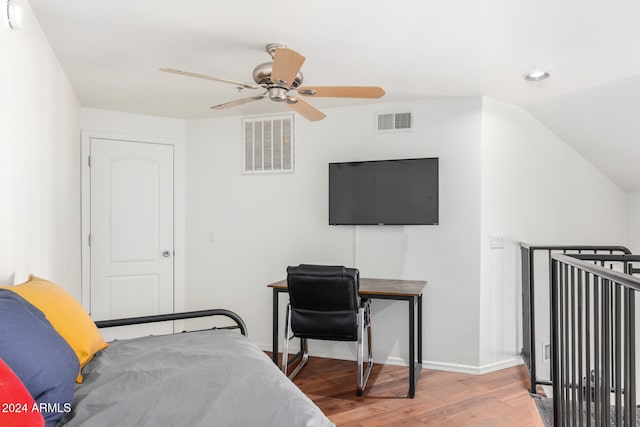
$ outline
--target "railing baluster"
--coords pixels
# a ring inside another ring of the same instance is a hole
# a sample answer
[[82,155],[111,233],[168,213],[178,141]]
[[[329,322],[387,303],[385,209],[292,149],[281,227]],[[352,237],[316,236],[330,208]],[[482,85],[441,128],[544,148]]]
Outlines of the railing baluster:
[[591,427],[592,424],[591,419],[592,394],[591,392],[593,385],[591,381],[591,350],[592,346],[591,337],[591,322],[592,318],[591,309],[591,299],[590,274],[585,272],[585,321],[586,319],[585,328],[585,341],[586,349],[585,353],[586,383],[586,408],[585,408],[587,416],[586,417],[587,427]]
[[611,346],[611,302],[610,281],[604,278],[601,280],[603,292],[603,305],[604,309],[603,318],[603,340],[602,338],[603,346],[603,382],[602,387],[603,401],[602,405],[604,410],[602,411],[603,417],[603,423],[605,426],[609,426],[611,422],[610,410],[607,409],[610,407],[611,374],[610,376],[611,356],[610,350]]
[[[575,369],[576,363],[575,333],[571,333],[570,336],[570,343],[569,348],[570,356],[568,357],[569,373],[570,394],[569,394],[571,414],[575,414],[577,409],[576,405],[578,401],[577,397]],[[570,310],[567,310],[569,315],[568,330],[574,332],[575,330],[575,317],[576,313],[575,294],[575,267],[570,267],[569,284],[567,290],[570,296]]]
[[583,314],[584,301],[583,288],[582,273],[578,270],[577,280],[578,302],[578,334],[577,338],[578,342],[577,349],[578,347],[578,364],[577,368],[578,382],[578,397],[579,407],[578,411],[579,417],[579,423],[580,427],[584,427],[584,398],[583,394],[584,390],[584,384],[583,377],[584,379],[583,362],[583,349],[584,345],[583,340],[583,325],[584,321]]
[[[560,318],[559,314],[560,300],[560,276],[559,278],[560,270],[558,267],[558,261],[552,259],[551,270],[551,298],[550,305],[551,335],[551,371],[555,378],[559,378],[558,372],[560,368],[561,351],[560,348],[560,331],[559,322]],[[557,427],[563,425],[561,417],[562,412],[560,403],[558,398],[553,398],[553,424]],[[559,380],[552,383],[553,391],[553,395],[561,397],[561,385]]]
[[601,386],[600,365],[601,355],[600,351],[601,333],[600,323],[601,317],[600,294],[600,281],[598,276],[593,276],[594,288],[594,365],[593,390],[595,409],[594,413],[595,417],[595,424],[597,427],[602,425],[601,422],[600,410],[601,404]]
[[615,296],[614,309],[614,334],[615,348],[613,353],[615,378],[614,384],[615,390],[615,405],[616,425],[622,427],[623,416],[621,416],[622,402],[622,365],[621,360],[622,354],[621,337],[622,339],[621,322],[621,287],[614,283],[613,283],[612,290]]
[[565,425],[570,426],[571,417],[567,414],[571,414],[571,393],[569,373],[569,362],[570,358],[569,353],[569,340],[571,336],[568,324],[569,320],[568,282],[569,278],[568,271],[568,265],[565,264],[563,270],[563,276],[561,294],[562,300],[561,309],[564,314],[563,319],[563,333],[562,337],[563,347],[563,357],[564,363],[563,370],[563,374],[559,381],[562,381],[563,387],[563,398],[565,402],[564,412],[565,414]]
[[530,393],[537,394],[536,380],[537,376],[536,364],[537,362],[535,348],[535,330],[536,326],[535,313],[535,291],[533,286],[534,280],[534,252],[529,250],[528,254],[529,282],[529,300],[530,308],[529,319],[531,327],[531,334],[529,338],[529,349],[531,385]]
[[635,321],[635,300],[636,292],[629,291],[629,298],[627,307],[628,313],[626,317],[628,324],[627,340],[628,346],[626,351],[628,359],[628,385],[626,390],[628,390],[627,397],[627,405],[629,417],[628,425],[635,427],[637,423],[636,402],[636,355],[635,346],[636,342],[635,337],[636,332]]
[[[551,264],[552,260],[552,250],[548,248],[548,261],[549,265]],[[550,270],[549,283],[549,293],[551,293],[551,287],[552,281],[551,272]],[[554,375],[551,371],[549,374],[549,379],[553,385],[553,381]],[[533,253],[532,256],[532,269],[534,269],[533,265],[533,261],[535,260]],[[549,326],[550,330],[552,327],[550,322]],[[535,282],[532,282],[532,287],[533,287]],[[531,340],[535,342],[535,338]],[[549,297],[551,301],[551,294]],[[535,291],[532,292],[535,294]]]

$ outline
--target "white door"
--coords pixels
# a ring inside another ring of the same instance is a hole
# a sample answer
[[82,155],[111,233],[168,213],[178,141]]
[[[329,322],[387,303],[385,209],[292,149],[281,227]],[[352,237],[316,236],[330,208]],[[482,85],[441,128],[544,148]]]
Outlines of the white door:
[[147,143],[92,138],[90,144],[90,309],[93,320],[101,320],[172,312],[174,291],[173,146]]

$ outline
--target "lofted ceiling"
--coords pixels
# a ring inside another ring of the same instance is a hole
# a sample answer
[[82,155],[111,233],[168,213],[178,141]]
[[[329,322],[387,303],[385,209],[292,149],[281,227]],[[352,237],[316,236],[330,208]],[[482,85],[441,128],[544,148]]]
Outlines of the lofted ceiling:
[[[304,85],[380,85],[387,91],[381,100],[313,99],[312,103],[320,109],[364,103],[406,101],[445,96],[485,96],[522,106],[568,143],[626,191],[640,191],[640,119],[640,54],[640,3],[636,0],[605,2],[598,0],[541,0],[534,2],[511,0],[424,0],[364,1],[327,0],[311,2],[284,0],[241,0],[222,2],[207,0],[137,0],[117,1],[98,0],[28,1],[83,106],[185,119],[286,111],[285,105],[263,100],[226,110],[212,110],[208,107],[259,93],[247,88],[240,93],[234,85],[158,72],[159,67],[170,67],[228,79],[252,82],[252,68],[270,59],[265,50],[266,43],[283,43],[304,55]],[[534,83],[523,80],[522,75],[535,67],[552,71],[550,79]]]

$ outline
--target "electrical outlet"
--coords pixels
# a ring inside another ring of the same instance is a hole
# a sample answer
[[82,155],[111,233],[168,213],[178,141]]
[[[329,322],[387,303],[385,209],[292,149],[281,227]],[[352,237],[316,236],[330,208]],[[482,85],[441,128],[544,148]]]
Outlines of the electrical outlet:
[[543,362],[547,362],[550,360],[551,356],[551,354],[550,343],[547,343],[543,342],[542,344],[542,348]]

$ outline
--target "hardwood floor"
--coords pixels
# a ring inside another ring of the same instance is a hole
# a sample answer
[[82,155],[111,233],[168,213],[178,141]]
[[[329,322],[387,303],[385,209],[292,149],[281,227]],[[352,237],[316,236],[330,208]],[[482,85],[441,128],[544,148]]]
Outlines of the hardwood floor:
[[408,370],[404,367],[385,365],[374,365],[365,393],[361,398],[356,395],[356,362],[312,357],[294,381],[305,394],[312,399],[337,426],[365,426],[369,427],[392,426],[488,426],[492,427],[505,426],[544,427],[534,403],[527,390],[528,375],[523,365],[480,376],[427,370],[422,371],[414,400],[408,397]]

